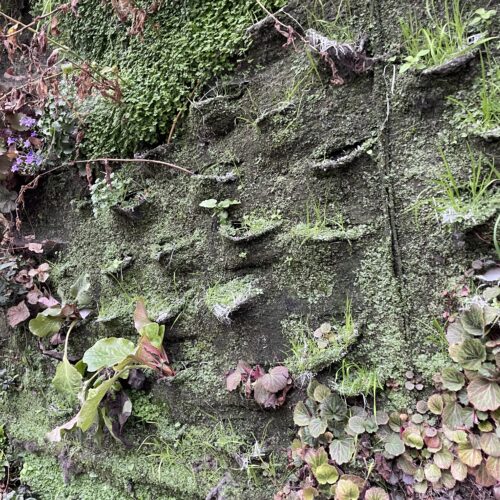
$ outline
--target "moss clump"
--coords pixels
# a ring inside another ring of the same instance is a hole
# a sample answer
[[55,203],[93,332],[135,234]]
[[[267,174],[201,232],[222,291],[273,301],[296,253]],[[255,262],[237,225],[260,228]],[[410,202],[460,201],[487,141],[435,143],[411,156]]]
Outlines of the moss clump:
[[263,293],[263,290],[255,286],[256,280],[250,275],[241,278],[237,278],[223,284],[217,284],[207,290],[205,299],[205,303],[207,307],[219,321],[226,323],[230,323],[230,315],[252,299]]
[[295,227],[292,231],[293,236],[300,239],[305,242],[309,240],[321,242],[346,241],[356,240],[361,238],[368,233],[368,226],[364,225],[360,225],[356,227],[335,229],[325,226],[320,227],[305,223],[301,223]]
[[236,227],[232,224],[224,224],[220,226],[219,233],[225,238],[236,243],[252,241],[272,232],[282,225],[280,212],[279,212],[268,217],[256,214],[249,214],[244,216],[239,227]]
[[299,320],[290,319],[282,322],[284,334],[289,340],[291,353],[284,363],[294,375],[298,376],[306,374],[316,374],[333,364],[343,359],[347,353],[349,347],[357,340],[358,333],[354,326],[339,326],[335,328],[329,336],[329,340],[323,346],[319,343],[308,326]]
[[[187,2],[164,2],[156,13],[147,15],[143,33],[135,36],[128,35],[129,21],[121,23],[110,2],[102,2],[98,0],[83,0],[78,4],[78,17],[68,16],[60,23],[61,35],[69,46],[84,57],[96,62],[100,67],[113,67],[117,68],[123,97],[118,104],[100,97],[93,98],[79,112],[87,114],[86,120],[87,128],[84,145],[87,154],[95,155],[131,153],[141,144],[152,144],[169,131],[175,113],[185,105],[196,82],[203,84],[214,75],[227,71],[234,65],[235,58],[248,44],[243,31],[261,11],[258,5],[250,0],[216,0],[209,2],[198,0]],[[264,2],[271,11],[284,3],[279,0]]]

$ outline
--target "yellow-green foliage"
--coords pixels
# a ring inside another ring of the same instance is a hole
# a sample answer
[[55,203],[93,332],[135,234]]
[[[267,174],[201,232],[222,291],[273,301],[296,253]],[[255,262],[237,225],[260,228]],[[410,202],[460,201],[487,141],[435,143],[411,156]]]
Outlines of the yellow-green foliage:
[[[209,2],[201,0],[180,0],[164,3],[157,13],[148,15],[143,35],[130,35],[126,32],[130,27],[130,22],[121,22],[113,11],[111,3],[98,0],[81,0],[78,5],[78,17],[67,15],[61,25],[62,37],[74,50],[100,67],[117,68],[120,78],[124,102],[117,104],[98,96],[83,110],[88,112],[85,122],[87,126],[84,147],[89,154],[97,155],[132,152],[141,145],[152,144],[169,131],[173,117],[187,102],[188,97],[197,82],[200,86],[213,76],[220,74],[231,68],[237,60],[237,55],[248,45],[244,29],[262,15],[257,3],[251,0],[216,0]],[[267,7],[274,8],[281,1],[267,1]]]

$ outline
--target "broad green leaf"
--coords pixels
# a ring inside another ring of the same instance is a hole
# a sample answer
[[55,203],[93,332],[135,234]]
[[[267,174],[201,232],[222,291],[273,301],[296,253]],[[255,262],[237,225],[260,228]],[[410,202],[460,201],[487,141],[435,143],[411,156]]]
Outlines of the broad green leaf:
[[427,481],[423,480],[425,481],[416,482],[413,487],[414,491],[419,494],[424,494],[426,493],[428,488],[428,484]]
[[140,335],[148,338],[152,345],[158,349],[162,348],[163,339],[165,330],[165,326],[153,322],[143,327],[140,331]]
[[87,370],[90,372],[94,372],[106,367],[107,368],[114,366],[124,360],[129,356],[133,355],[136,349],[135,344],[129,340],[122,338],[111,337],[111,338],[102,339],[98,341],[84,353],[83,360],[87,365]]
[[305,456],[305,462],[310,465],[312,470],[313,470],[324,464],[328,464],[328,456],[325,450],[322,447],[316,450],[312,449],[308,450]]
[[320,384],[315,388],[314,392],[313,397],[314,395],[314,400],[318,402],[319,403],[323,402],[327,397],[331,395],[331,390],[326,386],[322,384]]
[[329,448],[331,458],[339,465],[345,464],[351,461],[355,452],[355,447],[353,438],[345,438],[343,439],[337,439],[332,441]]
[[315,417],[311,419],[308,426],[310,433],[312,437],[317,438],[321,435],[326,432],[327,426],[327,421],[323,419]]
[[81,275],[77,280],[70,289],[70,295],[79,308],[88,307],[92,304],[92,297],[90,293],[90,289],[91,285],[88,279],[88,275]]
[[98,415],[98,409],[99,405],[106,394],[113,386],[118,377],[118,373],[111,378],[102,382],[97,388],[88,390],[87,398],[82,405],[78,415],[78,421],[77,426],[85,432],[95,423]]
[[477,371],[486,359],[486,349],[480,340],[476,339],[468,338],[461,343],[456,353],[457,362],[465,369]]
[[314,400],[314,391],[319,384],[319,382],[315,379],[313,379],[308,385],[306,392],[307,392],[307,396],[312,400]]
[[435,483],[439,481],[441,477],[441,470],[437,465],[428,463],[430,464],[425,465],[424,472],[426,480],[432,483]]
[[327,420],[339,421],[343,421],[346,416],[347,412],[347,407],[345,402],[337,393],[331,394],[322,401],[319,406],[319,410],[321,417]]
[[309,487],[303,488],[299,493],[301,492],[303,500],[314,500],[314,499],[318,494],[318,489],[317,491],[315,487],[310,486]]
[[465,382],[465,378],[463,374],[459,371],[453,367],[447,367],[442,370],[441,377],[444,388],[453,391],[459,391],[464,386]]
[[449,490],[453,489],[456,485],[456,480],[449,471],[442,471],[441,482],[445,488]]
[[365,493],[364,499],[367,500],[390,500],[389,494],[383,489],[379,487],[370,487]]
[[392,456],[396,457],[402,455],[405,451],[405,445],[403,441],[398,434],[394,433],[389,435],[385,441],[384,450]]
[[358,486],[354,482],[350,480],[340,479],[337,485],[335,492],[335,500],[357,500],[360,495],[360,491]]
[[442,413],[444,407],[444,403],[442,397],[438,394],[434,394],[428,399],[427,404],[428,407],[432,414],[439,415]]
[[42,313],[38,313],[36,317],[29,322],[29,329],[35,336],[43,338],[52,335],[56,334],[60,329],[63,322],[61,318],[53,316],[46,314],[47,310]]
[[321,465],[313,470],[313,473],[317,480],[319,484],[323,485],[326,484],[334,484],[338,479],[339,475],[337,469],[333,466],[327,463]]
[[311,415],[308,410],[304,403],[301,401],[294,407],[293,419],[295,424],[302,427],[308,426],[311,420]]
[[66,356],[64,356],[62,362],[57,366],[56,373],[52,381],[52,384],[57,391],[70,397],[73,399],[76,395],[81,387],[82,379],[83,378],[80,372],[71,364]]
[[446,404],[443,410],[442,414],[442,418],[443,424],[447,427],[451,429],[455,429],[464,425],[464,412],[462,407],[457,401],[453,401]]
[[470,382],[467,388],[467,392],[470,402],[477,410],[484,411],[496,411],[500,406],[500,387],[497,382],[491,381],[481,377],[478,377]]

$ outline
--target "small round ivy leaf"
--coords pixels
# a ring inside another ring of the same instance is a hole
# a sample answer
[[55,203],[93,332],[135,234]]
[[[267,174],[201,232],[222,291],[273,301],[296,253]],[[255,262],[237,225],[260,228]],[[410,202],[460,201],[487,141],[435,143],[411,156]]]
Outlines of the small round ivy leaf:
[[422,481],[420,482],[416,482],[413,487],[415,492],[419,494],[425,494],[428,488],[428,484],[427,481]]
[[136,347],[134,343],[127,339],[111,337],[99,340],[89,349],[84,353],[83,360],[87,365],[87,370],[90,372],[94,372],[105,367],[112,367],[135,353]]
[[411,448],[422,449],[424,444],[423,439],[419,432],[416,428],[409,427],[403,431],[402,438],[405,444]]
[[441,377],[444,388],[453,391],[459,391],[464,386],[465,382],[465,378],[463,374],[459,371],[453,367],[447,367],[442,370]]
[[405,444],[401,439],[398,434],[390,434],[386,440],[384,447],[385,451],[391,455],[395,457],[401,455],[405,452]]
[[361,434],[365,432],[365,419],[359,416],[353,416],[349,418],[348,424],[348,428],[352,433],[356,435]]
[[422,400],[421,400],[416,403],[416,410],[421,414],[426,414],[429,409],[426,401]]
[[452,476],[450,472],[446,471],[443,471],[442,474],[441,481],[444,487],[449,490],[453,489],[456,485],[456,479]]

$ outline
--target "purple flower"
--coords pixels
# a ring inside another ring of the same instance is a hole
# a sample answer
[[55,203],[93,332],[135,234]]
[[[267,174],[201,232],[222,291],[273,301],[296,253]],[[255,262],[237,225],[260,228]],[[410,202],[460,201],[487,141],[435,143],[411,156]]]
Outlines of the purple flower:
[[30,135],[30,137],[34,137],[35,138],[37,137],[37,133],[34,131],[32,131]]
[[22,160],[19,156],[14,162],[11,168],[12,173],[13,172],[17,172],[19,169],[22,163]]
[[23,144],[24,148],[29,148],[31,147],[31,143],[28,139],[24,141]]
[[27,116],[23,116],[20,120],[20,125],[24,127],[30,128],[34,126],[35,125],[37,121],[34,119]]
[[9,146],[13,144],[15,144],[17,139],[14,137],[8,137],[7,140],[7,145]]

